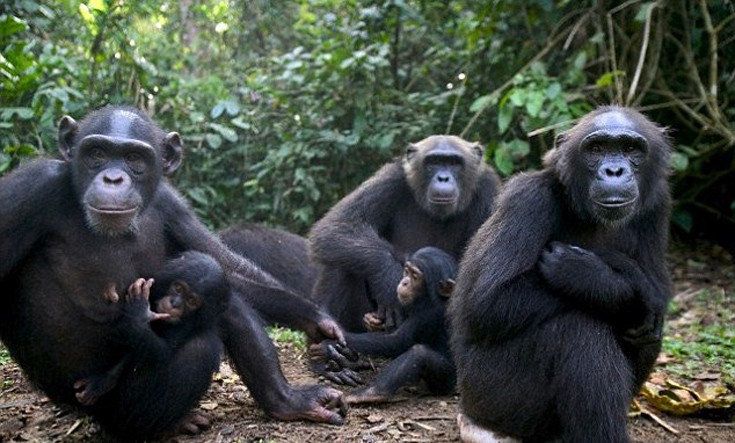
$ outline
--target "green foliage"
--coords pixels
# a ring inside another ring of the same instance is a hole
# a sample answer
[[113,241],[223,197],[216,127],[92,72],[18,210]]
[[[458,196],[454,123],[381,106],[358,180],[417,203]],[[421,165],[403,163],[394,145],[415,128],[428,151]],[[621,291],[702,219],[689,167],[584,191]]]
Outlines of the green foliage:
[[298,350],[306,350],[307,340],[306,335],[302,332],[279,326],[267,327],[269,337],[277,344],[281,346],[291,346]]
[[663,353],[676,359],[666,364],[667,371],[684,378],[693,378],[698,374],[709,371],[720,373],[724,382],[731,384],[735,383],[735,331],[732,327],[735,316],[735,296],[731,293],[703,290],[694,296],[684,310],[674,302],[670,308],[670,320],[665,333],[663,345]]
[[[672,157],[677,206],[673,223],[684,232],[706,231],[708,219],[735,224],[735,192],[725,184],[735,168],[730,161],[735,143],[735,109],[727,97],[735,95],[734,58],[725,56],[734,43],[725,36],[735,33],[734,11],[723,2],[626,2],[605,10],[593,1],[474,2],[466,0],[380,0],[300,0],[293,2],[210,0],[199,2],[126,2],[118,0],[14,0],[0,6],[0,175],[15,167],[22,158],[55,153],[56,123],[64,113],[79,118],[90,109],[108,103],[132,104],[149,110],[165,128],[182,133],[187,161],[175,180],[209,226],[219,227],[239,221],[260,221],[304,233],[330,206],[411,142],[435,133],[454,133],[487,145],[487,159],[503,176],[539,167],[544,153],[553,146],[554,136],[600,102],[639,106],[656,120],[675,129],[677,148]],[[712,50],[721,56],[713,64]]]

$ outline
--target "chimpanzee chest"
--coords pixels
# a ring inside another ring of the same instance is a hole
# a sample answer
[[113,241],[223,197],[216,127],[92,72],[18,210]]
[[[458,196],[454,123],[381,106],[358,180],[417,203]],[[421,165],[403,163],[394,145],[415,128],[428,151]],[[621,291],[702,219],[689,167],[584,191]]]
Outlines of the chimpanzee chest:
[[456,257],[460,255],[468,240],[467,235],[467,222],[463,217],[457,216],[445,220],[441,220],[429,216],[416,205],[408,205],[398,209],[395,213],[389,229],[384,235],[394,247],[397,254],[408,255],[425,246],[435,246]]
[[[73,382],[91,372],[109,369],[124,351],[114,333],[114,327],[121,314],[121,308],[127,288],[135,279],[143,277],[150,278],[164,264],[166,257],[165,237],[162,226],[154,220],[142,220],[137,234],[117,237],[102,236],[87,229],[79,229],[84,221],[71,216],[60,222],[60,229],[44,238],[2,283],[2,292],[9,300],[9,307],[0,317],[4,324],[0,328],[2,340],[29,377],[51,395],[65,396],[72,391]],[[112,302],[107,294],[111,284],[120,296],[119,302]]]

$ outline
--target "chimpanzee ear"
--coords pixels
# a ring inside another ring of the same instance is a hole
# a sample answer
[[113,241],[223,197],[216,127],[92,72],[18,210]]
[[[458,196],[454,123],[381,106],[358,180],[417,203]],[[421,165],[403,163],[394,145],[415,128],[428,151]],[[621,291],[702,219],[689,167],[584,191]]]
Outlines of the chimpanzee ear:
[[405,151],[405,156],[406,160],[411,160],[411,159],[416,153],[419,149],[418,145],[411,143],[409,143]]
[[556,148],[567,141],[568,137],[568,133],[567,132],[563,132],[558,134],[557,134],[554,141],[554,148]]
[[474,142],[471,147],[472,152],[480,158],[481,160],[484,159],[485,149],[485,147],[478,141],[479,142]]
[[77,122],[71,117],[67,115],[60,120],[59,126],[58,137],[59,151],[62,157],[66,161],[71,161],[72,153],[72,149],[74,138],[78,132],[79,126]]
[[451,295],[454,289],[456,284],[455,280],[451,279],[448,279],[439,281],[438,286],[438,292],[440,296],[447,298]]
[[163,169],[163,174],[169,176],[175,172],[180,166],[183,160],[183,150],[180,135],[176,132],[170,132],[165,136],[162,149]]

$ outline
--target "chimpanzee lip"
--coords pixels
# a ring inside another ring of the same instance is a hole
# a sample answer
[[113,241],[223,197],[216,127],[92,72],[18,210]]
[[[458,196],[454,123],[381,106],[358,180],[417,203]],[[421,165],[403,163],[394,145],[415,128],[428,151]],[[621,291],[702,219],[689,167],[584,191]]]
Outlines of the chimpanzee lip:
[[611,209],[616,209],[625,207],[630,205],[635,202],[636,198],[628,199],[623,199],[612,198],[608,199],[595,201],[595,203],[604,208]]
[[450,197],[436,197],[430,198],[430,202],[433,204],[444,205],[452,204],[456,202],[457,198],[449,196]]
[[129,208],[119,207],[96,207],[89,204],[89,209],[94,212],[99,213],[105,215],[127,215],[135,213],[139,207],[135,206]]

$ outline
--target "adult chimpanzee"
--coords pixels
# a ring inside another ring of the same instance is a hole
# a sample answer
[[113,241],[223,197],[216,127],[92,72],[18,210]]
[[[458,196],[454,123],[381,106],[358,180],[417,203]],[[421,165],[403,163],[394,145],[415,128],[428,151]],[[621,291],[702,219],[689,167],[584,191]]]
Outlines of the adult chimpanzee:
[[[454,388],[456,379],[455,370],[449,351],[449,333],[445,324],[445,312],[446,302],[454,287],[458,264],[452,256],[435,247],[424,247],[415,252],[405,263],[403,276],[396,289],[398,301],[407,308],[407,318],[398,328],[391,332],[345,333],[348,349],[365,354],[397,358],[385,366],[370,385],[347,396],[348,403],[382,402],[390,400],[400,387],[423,378],[432,392],[446,394]],[[319,357],[334,359],[338,364],[346,359],[339,349],[339,344],[333,340],[326,340],[311,346],[310,350]],[[333,381],[350,383],[360,381],[348,372],[340,371],[342,378]]]
[[627,442],[626,413],[632,399],[652,368],[661,345],[663,317],[671,289],[665,261],[670,203],[667,179],[671,146],[663,130],[632,109],[611,106],[598,108],[557,139],[557,146],[547,154],[543,171],[519,174],[506,184],[495,213],[474,236],[460,265],[457,289],[450,305],[453,355],[457,364],[458,385],[461,396],[459,422],[463,440],[488,442],[493,431],[522,441]]
[[[220,358],[221,344],[218,335],[219,319],[229,303],[230,287],[220,266],[211,256],[195,251],[187,251],[180,258],[169,261],[155,279],[139,279],[130,285],[124,300],[123,315],[110,332],[119,342],[128,344],[131,349],[128,356],[104,374],[91,375],[75,383],[77,401],[85,405],[91,405],[116,386],[124,370],[133,366],[129,379],[157,377],[166,373],[166,366],[173,355],[181,346],[194,340],[211,351],[201,363],[210,369],[201,373],[210,379],[213,372],[217,370]],[[121,397],[129,395],[135,396],[135,391],[125,392],[135,385],[130,383],[114,395]],[[189,394],[199,398],[204,392],[193,391]],[[108,426],[115,426],[118,419],[114,418]],[[113,300],[120,300],[119,295],[111,295]],[[206,389],[207,384],[201,384],[200,388]],[[166,397],[159,394],[154,399]],[[167,387],[166,383],[161,383],[161,387]]]
[[[276,350],[263,329],[261,320],[240,293],[263,288],[274,292],[279,283],[230,250],[204,226],[164,177],[175,171],[182,159],[179,134],[163,132],[147,115],[129,107],[106,107],[89,115],[79,123],[67,116],[60,122],[59,145],[63,161],[41,159],[30,163],[0,179],[0,292],[5,307],[0,311],[0,337],[27,376],[55,401],[76,403],[74,384],[92,374],[104,373],[125,357],[130,348],[116,342],[109,332],[122,314],[122,303],[112,303],[103,295],[111,283],[122,289],[141,276],[156,275],[169,259],[191,249],[211,255],[223,268],[235,293],[222,317],[220,336],[236,368],[256,400],[272,416],[283,419],[308,419],[337,423],[343,421],[340,412],[328,409],[342,401],[340,392],[320,386],[290,387],[280,371]],[[171,356],[165,373],[149,379],[137,379],[130,387],[125,373],[118,386],[130,394],[125,401],[98,403],[86,409],[102,419],[113,417],[125,427],[126,436],[145,437],[168,428],[182,419],[197,400],[191,394],[208,382],[209,365],[201,362],[209,360],[212,350],[192,340],[184,344]],[[338,327],[327,317],[312,319],[324,334],[333,336]],[[163,397],[154,399],[151,392],[160,392]]]
[[248,258],[262,269],[272,275],[286,287],[301,297],[309,299],[317,276],[317,266],[309,260],[307,239],[284,230],[255,224],[240,224],[223,230],[218,234],[224,243],[234,251]]
[[436,135],[408,146],[403,157],[383,167],[371,178],[335,205],[310,231],[310,244],[313,257],[321,266],[313,297],[351,331],[364,331],[363,314],[377,309],[389,330],[401,322],[402,312],[395,296],[395,287],[401,279],[403,258],[424,246],[433,245],[459,259],[469,239],[491,213],[500,182],[497,174],[483,162],[484,147],[455,137]]

